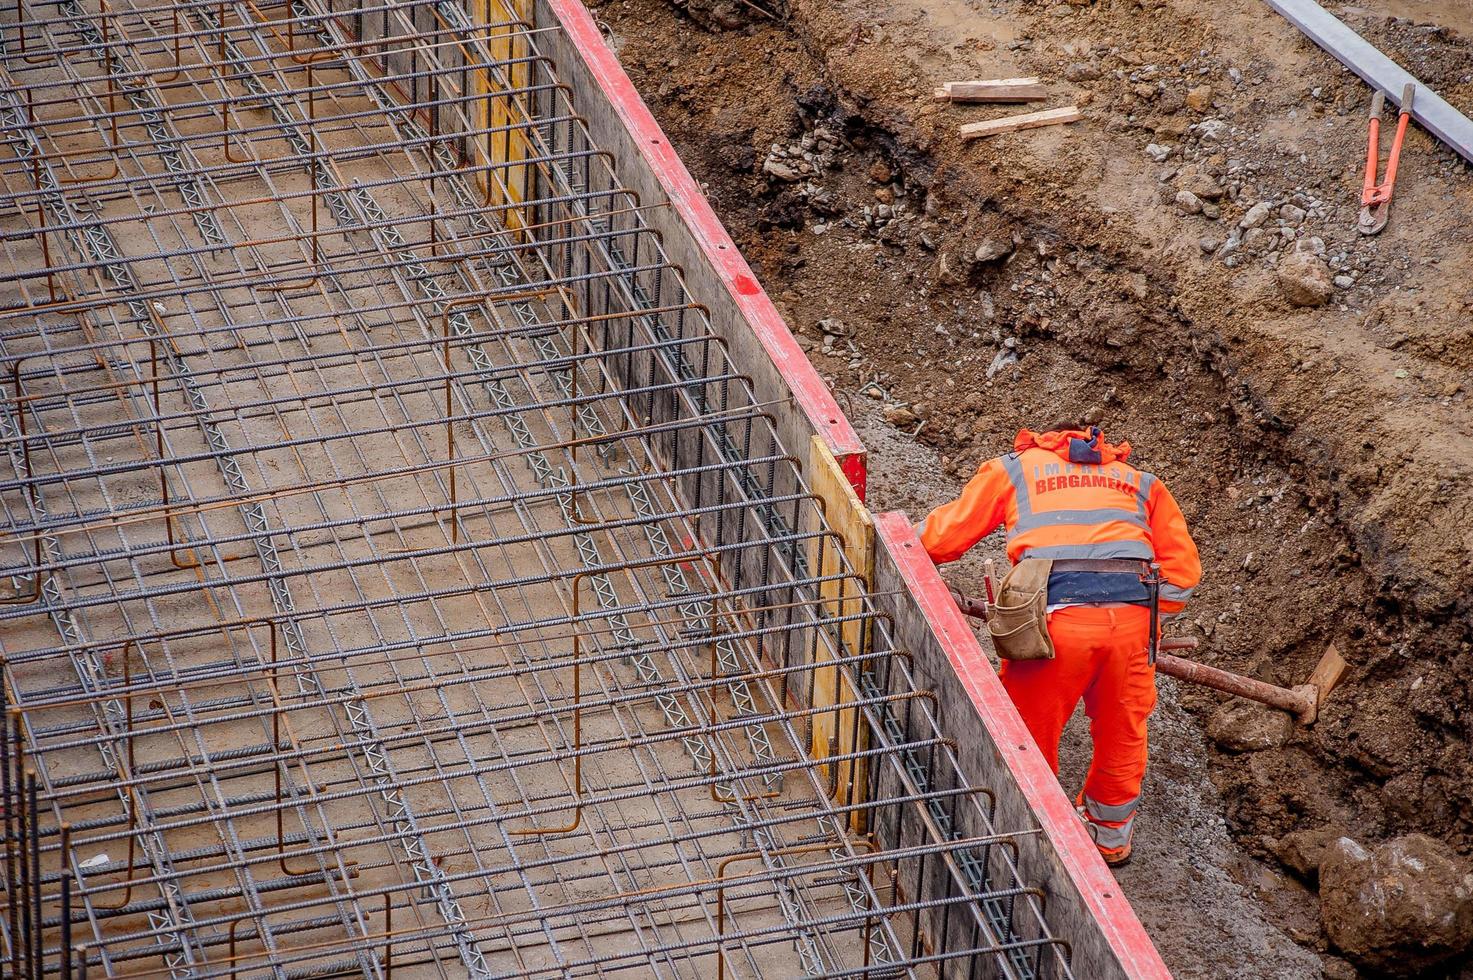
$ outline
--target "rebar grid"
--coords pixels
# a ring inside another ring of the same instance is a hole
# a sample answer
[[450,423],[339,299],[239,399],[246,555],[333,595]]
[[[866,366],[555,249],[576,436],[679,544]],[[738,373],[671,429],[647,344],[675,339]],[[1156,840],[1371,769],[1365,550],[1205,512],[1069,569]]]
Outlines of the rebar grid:
[[[1043,894],[1017,877],[1016,846],[1033,828],[996,828],[987,790],[966,784],[926,691],[868,598],[825,602],[853,573],[817,574],[836,541],[771,423],[783,406],[761,404],[643,220],[652,203],[622,187],[537,42],[557,25],[470,14],[446,0],[281,5],[235,0],[169,4],[23,0],[7,9],[0,58],[0,237],[10,273],[0,285],[0,495],[7,532],[0,548],[5,868],[4,965],[15,976],[1068,976],[1067,947],[1047,929]],[[842,706],[813,707],[822,671],[836,673]],[[814,754],[814,720],[824,714],[847,736]],[[869,640],[857,649],[843,637],[856,621]]]

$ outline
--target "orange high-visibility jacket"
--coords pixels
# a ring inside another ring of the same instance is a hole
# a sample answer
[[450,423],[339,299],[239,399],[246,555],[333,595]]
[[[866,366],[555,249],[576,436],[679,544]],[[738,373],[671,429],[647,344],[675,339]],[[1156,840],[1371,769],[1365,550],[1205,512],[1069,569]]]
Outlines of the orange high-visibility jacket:
[[[1128,464],[1129,443],[1108,444],[1098,428],[1040,433],[1020,430],[1012,454],[984,462],[958,498],[931,511],[920,528],[921,542],[936,564],[954,561],[1001,524],[1006,525],[1008,558],[1015,563],[1024,558],[1137,558],[1158,561],[1163,579],[1160,595],[1162,612],[1179,612],[1202,576],[1199,555],[1177,503],[1160,480]],[[1136,575],[1056,572],[1049,581],[1049,604],[1140,602],[1147,596]]]

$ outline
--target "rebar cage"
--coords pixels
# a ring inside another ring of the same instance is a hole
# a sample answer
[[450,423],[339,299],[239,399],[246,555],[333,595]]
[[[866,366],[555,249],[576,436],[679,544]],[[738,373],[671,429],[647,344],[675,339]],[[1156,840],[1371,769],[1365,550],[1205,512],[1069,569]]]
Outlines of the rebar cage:
[[[1048,929],[1045,896],[1016,875],[1016,844],[1037,828],[993,826],[989,792],[962,777],[931,698],[867,597],[836,604],[821,555],[837,543],[772,422],[789,405],[761,403],[643,219],[653,202],[620,187],[617,161],[595,146],[538,38],[557,29],[520,5],[439,3],[17,1],[4,12],[0,104],[4,279],[0,285],[3,721],[4,975],[22,977],[1069,976],[1067,946]],[[812,706],[818,670],[838,671],[841,705]],[[813,751],[814,718],[825,712],[849,734]],[[851,622],[866,624],[864,644],[843,641]]]

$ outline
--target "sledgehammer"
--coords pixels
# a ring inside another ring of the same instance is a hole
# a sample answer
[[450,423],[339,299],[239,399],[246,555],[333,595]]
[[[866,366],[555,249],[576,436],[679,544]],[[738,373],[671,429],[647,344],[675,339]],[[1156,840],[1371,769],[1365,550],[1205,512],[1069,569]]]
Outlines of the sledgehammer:
[[[1330,643],[1306,684],[1285,688],[1163,652],[1157,657],[1157,670],[1170,676],[1259,702],[1291,713],[1300,724],[1312,724],[1317,718],[1320,705],[1342,678],[1348,666],[1334,646]],[[1198,645],[1196,638],[1170,638],[1161,640],[1161,650],[1180,649],[1195,649]]]
[[[1196,638],[1162,638],[1156,665],[1157,670],[1169,676],[1255,701],[1288,712],[1301,724],[1312,724],[1317,718],[1320,705],[1342,678],[1348,666],[1332,643],[1328,647],[1306,684],[1285,688],[1173,655],[1164,651],[1196,649],[1198,645]],[[988,604],[984,601],[952,591],[959,608],[966,615],[986,620]]]

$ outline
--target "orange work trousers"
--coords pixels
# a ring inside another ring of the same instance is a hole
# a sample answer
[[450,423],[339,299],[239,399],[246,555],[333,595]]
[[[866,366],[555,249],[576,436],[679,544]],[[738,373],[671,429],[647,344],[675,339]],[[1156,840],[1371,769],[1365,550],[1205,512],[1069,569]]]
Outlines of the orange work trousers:
[[1082,696],[1089,721],[1094,753],[1083,790],[1086,800],[1118,814],[1120,823],[1126,821],[1138,800],[1147,762],[1147,721],[1156,704],[1155,670],[1148,657],[1150,611],[1142,606],[1067,606],[1048,615],[1048,629],[1055,647],[1054,660],[1004,662],[999,676],[1042,753],[1057,775],[1059,744],[1064,727]]

